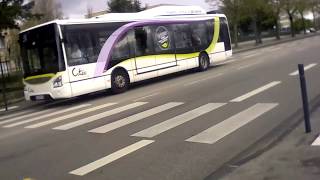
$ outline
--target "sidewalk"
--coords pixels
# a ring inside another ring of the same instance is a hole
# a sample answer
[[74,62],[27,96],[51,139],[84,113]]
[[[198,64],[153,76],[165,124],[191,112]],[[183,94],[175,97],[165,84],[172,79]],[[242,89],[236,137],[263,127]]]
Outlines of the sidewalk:
[[256,45],[254,40],[250,41],[241,42],[238,44],[238,48],[234,48],[234,44],[232,45],[233,49],[233,53],[239,53],[245,51],[256,49],[260,48],[274,45],[297,40],[301,39],[315,36],[320,35],[320,34],[319,32],[314,33],[304,34],[296,34],[296,37],[294,38],[291,37],[291,35],[287,35],[281,36],[281,38],[282,39],[278,40],[274,37],[262,38],[263,44],[257,45]]
[[239,166],[231,166],[235,169],[230,173],[225,175],[221,180],[320,180],[320,146],[310,146],[318,136],[320,132],[320,103],[318,103],[315,110],[311,116],[311,120],[313,131],[309,134],[305,134],[304,129],[304,123],[302,122],[290,133],[278,142],[269,150],[263,153],[259,156]]

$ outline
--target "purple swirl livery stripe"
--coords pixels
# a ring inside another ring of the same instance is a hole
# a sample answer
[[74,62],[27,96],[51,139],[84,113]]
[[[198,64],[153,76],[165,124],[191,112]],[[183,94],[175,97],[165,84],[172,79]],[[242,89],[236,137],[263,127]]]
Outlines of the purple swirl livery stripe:
[[[107,40],[103,46],[98,57],[97,64],[96,63],[95,77],[100,76],[102,75],[105,69],[108,69],[109,64],[112,50],[115,45],[121,38],[124,34],[134,27],[148,25],[158,25],[169,24],[180,23],[195,22],[200,20],[149,20],[151,21],[134,22],[126,24],[121,27],[114,32],[112,34]],[[203,20],[208,20],[213,18],[206,18],[204,19],[200,19]]]

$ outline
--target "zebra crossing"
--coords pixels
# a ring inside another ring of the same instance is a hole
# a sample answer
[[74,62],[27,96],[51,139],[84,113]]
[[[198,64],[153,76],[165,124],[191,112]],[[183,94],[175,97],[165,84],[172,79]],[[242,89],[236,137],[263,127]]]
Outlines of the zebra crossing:
[[[36,112],[31,112],[28,110],[7,116],[3,121],[0,121],[0,125],[3,128],[18,128],[20,127],[28,129],[44,128],[48,126],[53,126],[57,123],[65,123],[55,127],[49,127],[53,130],[64,131],[70,130],[91,123],[108,119],[108,117],[123,113],[137,108],[146,106],[150,102],[135,102],[128,104],[124,104],[120,105],[115,102],[112,102],[99,105],[83,104],[66,108],[61,108],[57,107]],[[207,143],[211,144],[254,120],[279,105],[276,103],[258,103],[248,108],[212,127],[186,140],[190,142]],[[214,111],[230,104],[226,103],[207,103],[187,110],[168,119],[164,119],[159,123],[130,135],[127,136],[146,138],[152,138],[162,133],[166,132],[186,123],[195,120],[201,116],[210,113],[214,113]],[[132,115],[115,121],[104,124],[104,125],[87,130],[88,133],[104,134],[121,128],[128,125],[136,123],[140,121],[147,121],[157,114],[160,114],[172,109],[174,110],[188,104],[184,102],[168,102],[160,105],[150,107],[140,112],[136,112]],[[206,139],[210,136],[210,140],[206,140]],[[217,137],[219,133],[221,137]],[[216,137],[216,139],[211,138]]]
[[[151,120],[153,116],[164,113],[169,110],[180,113],[174,113],[173,117],[163,120],[157,124],[151,126],[144,129],[139,129],[136,133],[128,134],[128,138],[133,137],[141,138],[141,140],[116,151],[99,159],[84,165],[79,168],[70,171],[69,174],[83,176],[111,163],[121,158],[152,144],[156,141],[153,138],[168,131],[172,131],[179,126],[186,124],[197,119],[206,114],[214,114],[216,110],[220,109],[229,105],[232,106],[232,102],[226,103],[208,103],[185,109],[188,103],[184,102],[167,102],[163,104],[153,105],[150,108],[149,102],[133,102],[129,104],[119,104],[115,102],[112,102],[99,105],[83,104],[71,107],[47,109],[37,112],[24,111],[26,113],[18,112],[17,114],[8,116],[2,121],[0,121],[2,128],[19,128],[34,129],[45,128],[50,125],[54,126],[57,123],[65,123],[50,129],[56,131],[67,131],[87,124],[105,120],[109,117],[118,114],[133,110],[139,107],[144,107],[142,111],[139,110],[132,115],[112,122],[107,123],[99,127],[87,130],[87,133],[104,134],[138,122]],[[216,124],[211,126],[195,135],[193,134],[185,138],[184,142],[189,143],[195,143],[211,145],[221,140],[225,137],[231,134],[257,119],[264,114],[270,112],[280,104],[277,103],[258,103],[248,107],[244,108],[238,113]],[[184,106],[184,112],[175,111]]]

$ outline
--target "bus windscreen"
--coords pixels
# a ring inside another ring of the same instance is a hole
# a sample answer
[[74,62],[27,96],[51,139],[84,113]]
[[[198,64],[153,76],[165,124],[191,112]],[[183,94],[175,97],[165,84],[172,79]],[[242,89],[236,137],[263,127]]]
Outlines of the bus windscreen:
[[58,36],[56,35],[55,24],[50,24],[45,26],[34,29],[21,34],[20,35],[20,40],[21,50],[24,66],[24,73],[25,77],[38,75],[52,73],[56,73],[64,69],[64,64],[61,55],[58,53],[60,45],[57,40]]

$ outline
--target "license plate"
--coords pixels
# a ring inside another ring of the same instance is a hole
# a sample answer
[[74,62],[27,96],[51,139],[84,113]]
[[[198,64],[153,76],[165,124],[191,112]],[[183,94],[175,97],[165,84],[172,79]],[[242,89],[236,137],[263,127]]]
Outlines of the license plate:
[[44,95],[39,95],[34,98],[37,100],[44,100],[45,99]]

